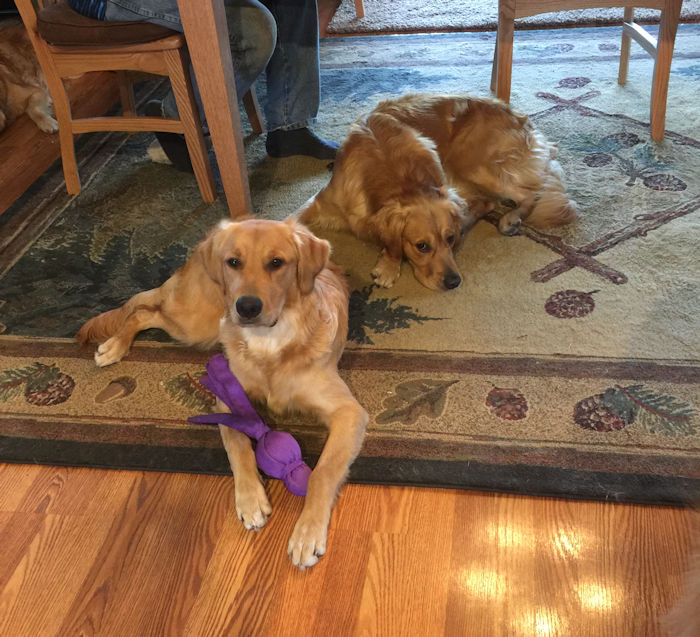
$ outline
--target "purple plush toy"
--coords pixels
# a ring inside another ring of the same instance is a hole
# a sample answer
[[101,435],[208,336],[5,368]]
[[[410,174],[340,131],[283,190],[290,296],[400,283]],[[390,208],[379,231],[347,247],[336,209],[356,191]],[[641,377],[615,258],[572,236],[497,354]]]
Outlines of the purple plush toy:
[[199,424],[215,424],[222,425],[238,430],[257,441],[255,453],[257,463],[261,470],[271,477],[282,479],[288,490],[295,495],[305,496],[311,469],[303,462],[300,448],[296,440],[287,432],[271,430],[260,417],[250,403],[242,387],[232,372],[224,355],[218,354],[210,358],[206,366],[207,375],[200,379],[200,383],[209,389],[230,409],[232,413],[218,413],[189,417],[188,421]]

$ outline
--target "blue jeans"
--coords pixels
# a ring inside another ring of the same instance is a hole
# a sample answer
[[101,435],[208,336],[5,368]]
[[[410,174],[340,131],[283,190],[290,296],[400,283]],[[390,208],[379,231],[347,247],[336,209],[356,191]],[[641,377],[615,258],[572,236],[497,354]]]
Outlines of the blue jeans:
[[[317,116],[320,98],[320,69],[317,0],[224,0],[225,9],[229,33],[237,95],[242,98],[254,81],[265,71],[267,93],[262,102],[268,130],[290,130],[308,126]],[[117,21],[147,21],[183,32],[176,0],[105,0],[104,20]],[[164,115],[171,117],[178,116],[173,91],[163,101]],[[201,103],[195,80],[195,88],[201,112]]]

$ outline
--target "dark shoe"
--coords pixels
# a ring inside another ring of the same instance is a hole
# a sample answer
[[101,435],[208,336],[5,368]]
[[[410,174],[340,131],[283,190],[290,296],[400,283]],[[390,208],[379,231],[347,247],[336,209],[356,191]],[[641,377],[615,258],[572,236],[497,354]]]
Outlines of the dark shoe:
[[334,159],[339,147],[338,143],[320,138],[307,128],[302,128],[291,130],[277,130],[269,132],[266,139],[266,149],[269,156],[277,158],[287,157],[295,155],[302,155],[327,160]]
[[[175,133],[159,132],[154,133],[165,154],[177,170],[184,172],[193,173],[193,170],[189,155],[184,135]],[[162,104],[160,100],[151,100],[146,105],[144,109],[146,115],[150,117],[163,117]]]

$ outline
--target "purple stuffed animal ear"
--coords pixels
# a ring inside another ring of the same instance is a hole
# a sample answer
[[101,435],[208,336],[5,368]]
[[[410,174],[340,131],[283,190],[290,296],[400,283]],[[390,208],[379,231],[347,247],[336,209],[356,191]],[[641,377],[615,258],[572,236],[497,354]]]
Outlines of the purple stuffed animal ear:
[[290,492],[299,496],[306,496],[308,480],[312,470],[303,462],[300,448],[296,440],[288,432],[269,430],[259,439],[256,448],[256,460],[259,467],[268,475],[274,478],[282,479]]

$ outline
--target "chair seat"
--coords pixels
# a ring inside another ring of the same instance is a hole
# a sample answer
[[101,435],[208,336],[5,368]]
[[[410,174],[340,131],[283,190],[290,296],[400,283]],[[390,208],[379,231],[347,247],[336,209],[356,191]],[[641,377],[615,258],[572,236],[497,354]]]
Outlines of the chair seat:
[[142,44],[180,33],[168,28],[146,22],[125,22],[103,21],[86,17],[73,10],[66,1],[57,4],[46,6],[37,12],[37,31],[46,41],[55,46],[92,47],[103,45],[112,46]]

